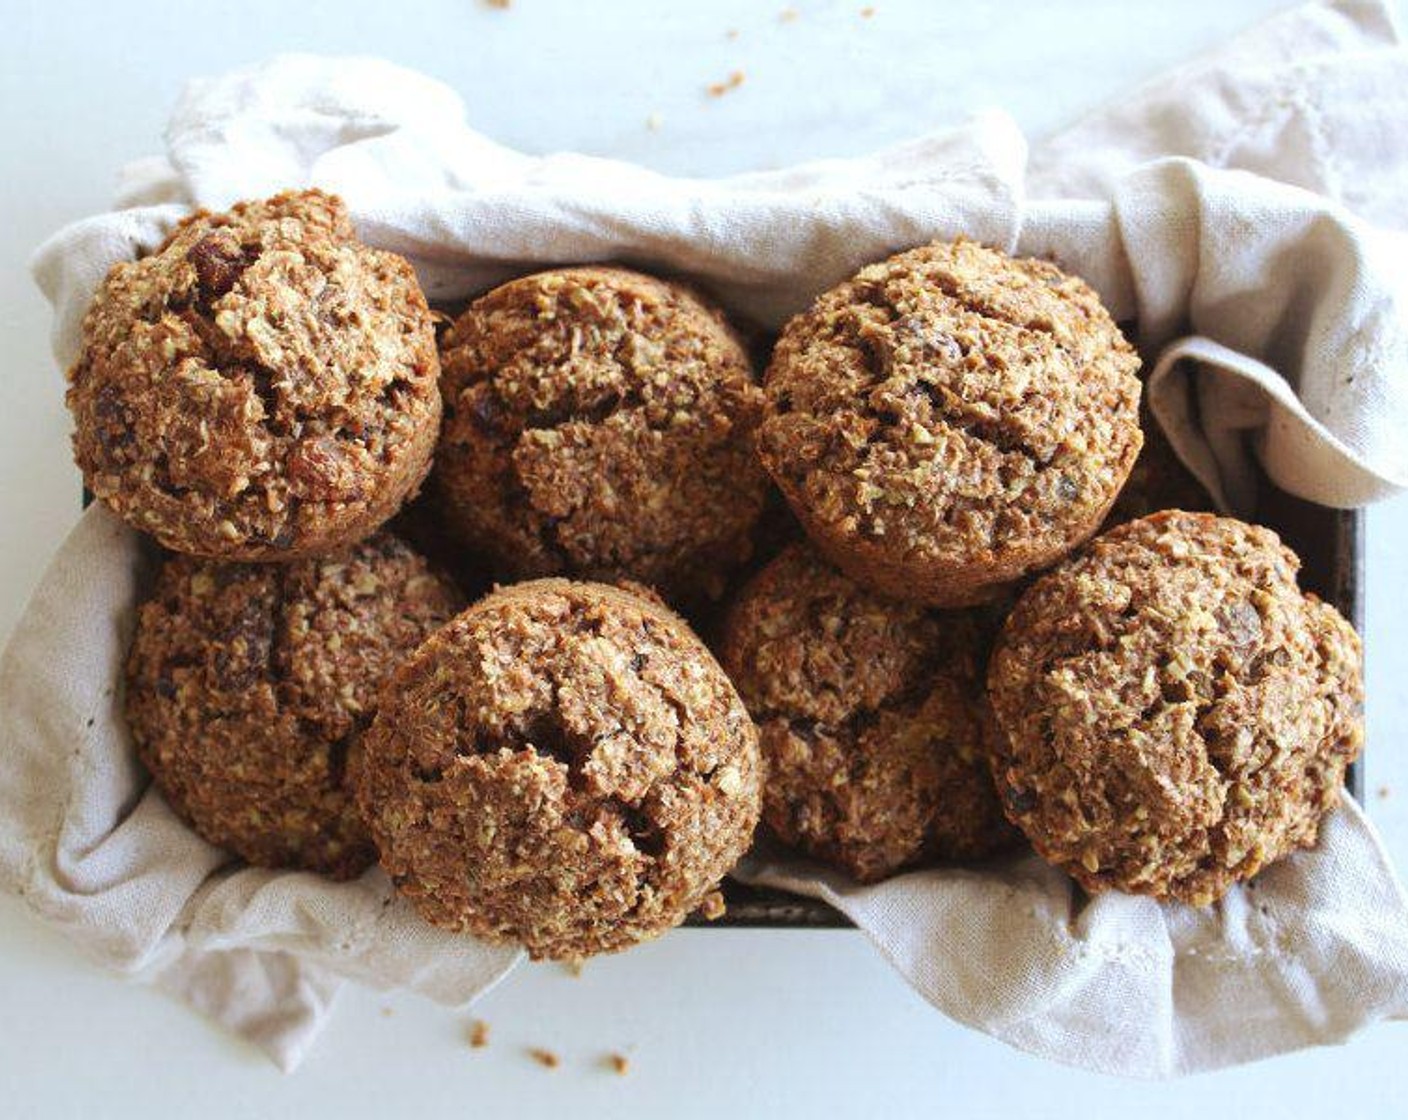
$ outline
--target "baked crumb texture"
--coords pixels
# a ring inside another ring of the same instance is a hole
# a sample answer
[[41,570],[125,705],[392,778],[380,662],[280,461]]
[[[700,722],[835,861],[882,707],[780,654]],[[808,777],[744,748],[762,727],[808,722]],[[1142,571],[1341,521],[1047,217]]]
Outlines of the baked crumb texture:
[[455,323],[442,348],[446,420],[436,463],[436,481],[447,519],[466,545],[488,556],[503,579],[565,574],[612,580],[627,577],[658,587],[675,602],[718,596],[729,571],[749,554],[749,533],[764,505],[767,487],[753,440],[763,400],[742,345],[720,314],[681,286],[620,269],[580,268],[548,272],[515,280],[478,299]]
[[375,710],[378,690],[397,662],[459,609],[459,594],[399,540],[383,532],[336,556],[284,565],[223,563],[176,555],[165,561],[151,598],[141,607],[127,667],[126,715],[138,752],[170,804],[206,839],[258,866],[306,868],[338,878],[353,877],[374,861],[375,852],[344,782],[345,771]]
[[920,247],[866,268],[786,325],[765,378],[767,408],[759,439],[762,459],[821,552],[855,579],[885,594],[938,606],[963,606],[990,599],[1021,576],[1050,565],[1097,531],[1140,450],[1138,358],[1090,287],[1045,261],[1015,259],[963,240]]
[[1207,514],[1167,511],[1122,525],[1028,589],[1007,621],[989,669],[990,692],[1002,734],[993,767],[1006,811],[1048,861],[1063,867],[1091,892],[1113,888],[1204,905],[1219,899],[1231,886],[1296,848],[1314,846],[1322,816],[1337,803],[1345,769],[1362,747],[1362,670],[1359,638],[1334,609],[1296,587],[1297,559],[1270,530]]
[[1013,844],[1019,837],[1002,816],[988,768],[983,677],[986,647],[982,622],[973,612],[939,612],[873,595],[820,559],[808,545],[796,544],[783,551],[742,591],[727,620],[722,659],[759,726],[766,771],[763,818],[779,839],[870,883],[918,863],[978,858]]
[[567,959],[617,950],[665,931],[701,904],[750,843],[761,805],[757,732],[727,677],[683,622],[656,602],[607,585],[552,579],[518,584],[490,594],[428,640],[395,674],[366,743],[357,794],[389,876],[430,922],[494,941],[522,943],[534,957]]
[[431,316],[411,266],[401,257],[361,245],[339,198],[307,190],[237,205],[225,214],[198,213],[182,222],[155,254],[112,268],[84,320],[81,356],[69,373],[68,405],[75,419],[74,453],[90,491],[123,518],[175,551],[222,559],[285,560],[325,554],[372,533],[417,489],[428,470],[439,424],[438,367]]

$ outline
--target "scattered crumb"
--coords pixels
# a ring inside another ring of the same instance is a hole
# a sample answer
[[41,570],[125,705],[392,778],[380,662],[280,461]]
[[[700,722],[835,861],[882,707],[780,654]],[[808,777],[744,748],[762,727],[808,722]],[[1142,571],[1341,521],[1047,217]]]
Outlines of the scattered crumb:
[[469,1045],[473,1048],[482,1048],[488,1045],[489,1039],[489,1025],[484,1020],[473,1020],[469,1030]]
[[728,29],[725,33],[725,38],[730,41],[734,41],[738,39],[739,35],[739,30],[735,28],[733,29]]
[[499,10],[508,10],[511,6],[513,0],[484,0],[487,7]]
[[380,1013],[382,1017],[389,1018],[394,1014],[394,1009],[389,1006],[384,1006],[380,1008]]
[[721,891],[715,890],[705,897],[698,908],[698,912],[705,920],[714,921],[726,914],[726,904]]
[[629,1059],[624,1055],[620,1053],[613,1053],[608,1056],[607,1061],[611,1069],[618,1075],[624,1076],[629,1072],[630,1064]]
[[726,81],[714,83],[707,87],[709,95],[713,97],[720,97],[729,91],[737,88],[745,82],[745,73],[741,70],[736,70],[731,73]]
[[529,1048],[528,1055],[539,1064],[548,1069],[556,1069],[560,1064],[560,1060],[557,1054],[552,1051],[541,1048]]
[[864,19],[871,19],[875,14],[876,10],[874,6],[867,6],[860,9],[860,16]]
[[580,978],[584,969],[584,961],[579,958],[565,960],[561,962],[564,970],[573,978]]
[[780,22],[788,23],[797,19],[800,14],[796,8],[790,6],[783,9],[779,14],[779,18]]
[[1376,792],[1379,799],[1387,799],[1391,793],[1390,787],[1386,785],[1379,787]]
[[646,126],[651,132],[659,131],[664,122],[663,116],[658,112],[652,112],[646,119]]

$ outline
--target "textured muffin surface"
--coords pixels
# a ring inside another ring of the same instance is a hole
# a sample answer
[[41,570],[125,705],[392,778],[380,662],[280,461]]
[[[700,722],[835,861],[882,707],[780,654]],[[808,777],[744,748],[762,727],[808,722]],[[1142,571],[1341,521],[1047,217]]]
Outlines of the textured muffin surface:
[[653,598],[600,584],[551,579],[505,587],[480,601],[425,643],[393,677],[357,769],[358,795],[388,875],[431,923],[493,940],[521,943],[536,957],[576,958],[623,948],[673,927],[706,899],[749,844],[759,815],[760,773],[756,730],[723,671],[682,621]]
[[989,772],[983,710],[984,641],[980,621],[970,612],[937,613],[867,593],[804,545],[791,545],[743,590],[728,619],[722,657],[760,729],[765,768],[764,820],[779,838],[870,883],[914,863],[979,858],[1011,844],[1017,836],[1002,816]]
[[410,265],[403,258],[359,244],[340,199],[309,190],[238,205],[225,214],[198,213],[182,222],[155,254],[112,268],[84,320],[81,356],[69,374],[68,404],[75,420],[74,452],[89,489],[120,516],[175,551],[224,559],[284,560],[322,554],[362,539],[390,517],[427,474],[439,426],[438,364],[431,316]]
[[344,779],[345,768],[375,710],[379,689],[397,663],[460,606],[458,593],[399,540],[383,532],[336,556],[281,566],[223,563],[173,555],[160,571],[152,598],[142,606],[127,669],[127,718],[139,753],[171,805],[207,839],[258,866],[306,868],[342,878],[357,874],[376,857]]
[[641,581],[683,601],[717,594],[729,569],[748,554],[748,534],[763,506],[767,484],[753,447],[762,398],[741,343],[717,313],[681,286],[621,269],[577,267],[520,278],[481,297],[457,320],[442,347],[446,418],[435,475],[448,520],[466,544],[492,558],[500,575],[517,578],[559,574]]
[[1362,746],[1362,671],[1359,638],[1334,609],[1297,588],[1298,561],[1270,530],[1211,515],[1169,511],[1121,525],[1026,591],[1007,622],[989,668],[990,693],[1001,732],[993,766],[1006,811],[1047,860],[1062,866],[1091,892],[1112,887],[1202,905],[1220,898],[1232,884],[1298,847],[1314,845],[1322,817],[1336,803],[1346,767]]
[[923,246],[866,268],[787,324],[765,378],[767,405],[758,443],[763,461],[823,554],[853,577],[893,597],[949,606],[983,602],[1016,578],[1052,563],[1097,530],[1140,450],[1138,358],[1088,285],[1041,260],[1015,260],[971,242]]

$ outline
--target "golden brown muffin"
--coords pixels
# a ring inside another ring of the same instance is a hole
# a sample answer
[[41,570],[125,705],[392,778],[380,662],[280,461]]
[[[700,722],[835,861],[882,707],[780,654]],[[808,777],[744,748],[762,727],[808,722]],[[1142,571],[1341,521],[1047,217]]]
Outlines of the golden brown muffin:
[[447,520],[465,543],[491,559],[499,575],[514,578],[561,574],[607,579],[631,578],[655,586],[677,603],[717,596],[730,569],[748,555],[749,533],[766,500],[766,478],[755,458],[754,436],[762,402],[744,348],[720,314],[683,287],[619,268],[560,269],[515,280],[484,295],[458,318],[442,345],[445,422],[434,474]]
[[389,876],[428,921],[494,941],[522,943],[534,957],[575,958],[625,948],[678,924],[709,895],[750,844],[760,809],[760,770],[756,730],[726,676],[684,622],[655,600],[605,585],[548,578],[500,589],[479,602],[426,642],[393,676],[357,767],[358,798]]
[[866,268],[786,325],[765,378],[767,412],[758,438],[761,457],[821,553],[860,583],[884,594],[937,606],[963,606],[993,598],[1019,577],[1052,564],[1096,531],[1140,451],[1138,358],[1088,285],[1044,261],[1014,259],[969,241],[923,246]]
[[1205,905],[1295,848],[1314,846],[1322,816],[1336,804],[1345,769],[1362,744],[1362,672],[1359,638],[1335,610],[1296,586],[1297,559],[1270,530],[1214,515],[1170,511],[1125,524],[1099,537],[1084,553],[1036,582],[1021,598],[1003,631],[988,672],[992,703],[1001,732],[993,766],[1006,811],[1044,858],[1068,871],[1089,891],[1117,889]]
[[971,612],[940,613],[870,594],[819,558],[808,545],[790,545],[745,588],[731,610],[721,658],[759,726],[765,767],[763,819],[783,842],[845,870],[862,882],[875,882],[905,867],[928,862],[979,858],[1015,843],[1017,835],[1002,815],[989,773],[983,672],[986,649],[982,624]]
[[152,597],[141,609],[127,668],[126,717],[140,755],[173,808],[208,840],[259,866],[306,868],[344,879],[359,874],[376,856],[344,780],[344,767],[375,711],[378,690],[396,664],[461,606],[458,592],[399,540],[383,532],[337,556],[280,566],[221,563],[173,555],[162,568]]
[[126,521],[175,551],[221,559],[284,560],[325,554],[373,533],[417,488],[428,471],[439,423],[438,367],[431,317],[413,271],[403,258],[358,243],[342,201],[323,192],[305,190],[238,205],[224,214],[198,213],[183,221],[155,254],[113,267],[86,314],[80,358],[69,373],[68,405],[75,419],[74,455],[92,492]]

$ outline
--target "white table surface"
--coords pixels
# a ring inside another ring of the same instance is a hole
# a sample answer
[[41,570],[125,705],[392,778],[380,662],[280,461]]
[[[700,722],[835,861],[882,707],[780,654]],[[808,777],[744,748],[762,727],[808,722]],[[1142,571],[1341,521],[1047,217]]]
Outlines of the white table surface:
[[[1282,6],[1274,0],[1188,0],[1178,4],[876,1],[873,19],[860,18],[861,3],[783,3],[517,0],[506,13],[469,0],[429,2],[206,3],[6,0],[0,6],[0,337],[7,388],[0,413],[0,634],[7,633],[50,553],[76,518],[78,478],[69,461],[60,379],[47,350],[48,311],[27,277],[26,257],[58,225],[104,207],[123,161],[159,150],[161,124],[183,80],[291,49],[380,55],[425,70],[462,90],[478,128],[532,152],[567,148],[631,158],[670,172],[710,174],[864,150],[1002,104],[1034,137]],[[290,1077],[173,1002],[100,972],[6,897],[0,900],[0,1117],[275,1116],[534,1116],[538,1115],[1019,1116],[1404,1116],[1408,1027],[1380,1025],[1347,1045],[1165,1085],[1120,1081],[1041,1063],[947,1021],[910,992],[855,932],[682,931],[621,956],[590,963],[580,979],[553,965],[523,968],[470,1012],[447,1010],[413,997],[347,989],[331,1027],[301,1071]],[[1408,865],[1408,758],[1403,748],[1408,640],[1402,627],[1408,504],[1400,500],[1370,514],[1368,808],[1402,867]],[[472,1016],[492,1024],[491,1046],[471,1052],[464,1033]],[[563,1066],[548,1072],[525,1055],[529,1045],[555,1049]],[[703,91],[739,68],[745,83],[719,99]],[[626,1078],[603,1069],[610,1050],[632,1056]]]

